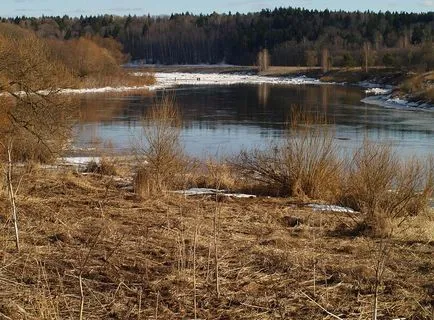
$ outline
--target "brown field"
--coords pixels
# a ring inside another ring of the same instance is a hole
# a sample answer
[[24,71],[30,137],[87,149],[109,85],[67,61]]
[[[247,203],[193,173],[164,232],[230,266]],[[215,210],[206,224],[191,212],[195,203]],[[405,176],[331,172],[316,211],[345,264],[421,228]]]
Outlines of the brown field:
[[[81,312],[84,319],[371,319],[376,267],[380,260],[377,255],[381,240],[359,235],[354,229],[364,215],[312,211],[293,199],[261,197],[254,199],[232,199],[208,197],[185,198],[171,193],[140,199],[131,190],[131,179],[97,174],[83,174],[73,170],[33,169],[32,173],[23,176],[17,198],[21,236],[21,253],[15,253],[13,230],[9,220],[7,192],[0,193],[0,218],[2,230],[0,236],[0,319],[79,319]],[[385,269],[379,288],[378,319],[434,319],[434,220],[428,216],[419,216],[410,220],[388,243],[391,249],[386,260]],[[131,171],[124,167],[122,177],[131,177]]]

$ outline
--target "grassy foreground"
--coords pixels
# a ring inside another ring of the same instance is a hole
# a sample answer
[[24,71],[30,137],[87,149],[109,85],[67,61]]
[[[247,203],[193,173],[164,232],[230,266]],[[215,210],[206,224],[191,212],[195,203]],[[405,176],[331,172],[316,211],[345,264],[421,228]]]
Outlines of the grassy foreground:
[[[18,197],[22,247],[19,254],[15,253],[12,229],[8,223],[7,193],[0,193],[0,218],[2,230],[0,236],[0,319],[79,319],[81,312],[83,319],[262,319],[371,319],[376,267],[379,260],[377,253],[380,240],[351,234],[352,227],[363,217],[341,213],[315,212],[290,199],[278,198],[235,199],[189,198],[173,194],[140,199],[129,189],[130,182],[121,177],[39,169],[23,177]],[[434,235],[433,221],[426,217],[418,217],[410,221],[405,231],[390,240],[390,251],[379,290],[378,319],[432,319],[434,314]]]

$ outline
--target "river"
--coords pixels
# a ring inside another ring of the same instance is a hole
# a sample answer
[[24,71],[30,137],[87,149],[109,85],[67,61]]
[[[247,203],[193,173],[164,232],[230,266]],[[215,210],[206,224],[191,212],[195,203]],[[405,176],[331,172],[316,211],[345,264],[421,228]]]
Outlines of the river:
[[[342,149],[351,151],[359,146],[366,137],[375,142],[392,144],[402,157],[425,157],[434,152],[434,112],[396,110],[370,105],[360,102],[366,95],[364,89],[356,87],[338,85],[290,84],[264,84],[200,85],[183,85],[170,89],[183,116],[182,140],[188,154],[199,157],[219,157],[255,147],[264,148],[282,139],[285,135],[286,123],[295,107],[309,113],[319,113],[326,116],[335,129],[337,143]],[[158,90],[149,95],[129,93],[118,95],[103,94],[83,95],[80,102],[81,116],[74,130],[75,134],[74,146],[80,150],[114,151],[118,153],[128,153],[140,143],[142,131],[142,118],[155,99],[168,92],[166,90]]]

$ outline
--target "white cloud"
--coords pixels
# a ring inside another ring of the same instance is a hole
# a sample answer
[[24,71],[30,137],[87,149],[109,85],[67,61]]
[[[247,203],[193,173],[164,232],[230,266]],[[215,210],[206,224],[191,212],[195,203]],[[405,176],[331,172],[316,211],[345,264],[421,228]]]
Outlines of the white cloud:
[[17,12],[31,12],[29,13],[34,12],[53,12],[53,10],[48,8],[44,9],[40,9],[24,8],[19,8],[14,10]]
[[109,8],[106,10],[110,11],[127,12],[131,12],[144,11],[144,9],[142,8],[136,8],[120,7],[115,7],[113,8]]
[[422,6],[429,7],[434,7],[434,0],[424,0],[421,4]]

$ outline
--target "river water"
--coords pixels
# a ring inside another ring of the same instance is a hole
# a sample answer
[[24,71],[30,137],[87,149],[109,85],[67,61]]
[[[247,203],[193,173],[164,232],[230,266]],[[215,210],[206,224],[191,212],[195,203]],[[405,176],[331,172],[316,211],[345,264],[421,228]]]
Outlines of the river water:
[[[375,142],[392,144],[398,153],[404,157],[416,156],[424,157],[434,153],[434,112],[424,112],[397,110],[369,105],[360,102],[366,95],[362,88],[337,85],[286,85],[264,84],[238,84],[232,85],[181,86],[170,90],[175,96],[177,105],[182,111],[184,122],[182,133],[182,138],[186,151],[191,155],[201,157],[218,157],[255,147],[264,148],[284,137],[286,123],[295,107],[308,113],[319,113],[327,116],[328,121],[335,127],[336,141],[343,150],[351,151],[359,146],[366,137]],[[142,131],[142,118],[155,99],[166,93],[161,89],[152,95],[144,95],[129,93],[121,95],[84,95],[81,99],[81,117],[79,123],[75,128],[75,147],[81,150],[96,148],[103,151],[107,149],[118,152],[127,153],[140,143]]]

